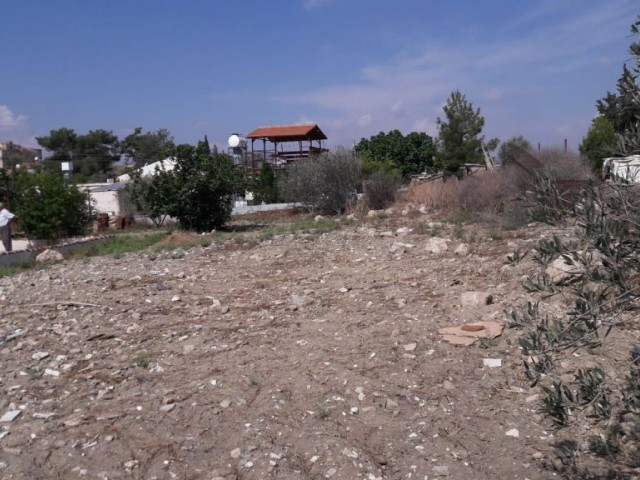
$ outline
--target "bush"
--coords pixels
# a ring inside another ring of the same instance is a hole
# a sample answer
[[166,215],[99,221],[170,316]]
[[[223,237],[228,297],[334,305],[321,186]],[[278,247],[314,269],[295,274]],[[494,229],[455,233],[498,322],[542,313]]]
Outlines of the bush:
[[173,171],[167,172],[167,210],[168,214],[178,219],[182,228],[199,232],[209,231],[223,226],[230,220],[233,207],[231,201],[233,194],[244,192],[246,185],[246,180],[241,170],[234,166],[232,158],[224,154],[210,154],[201,149],[197,149],[189,145],[182,145],[177,148],[177,163]]
[[338,214],[344,212],[356,198],[357,188],[361,179],[361,161],[354,152],[343,148],[340,148],[333,152],[325,153],[318,157],[313,157],[294,164],[282,178],[280,185],[280,191],[286,201],[303,203],[310,207],[315,208],[326,214]]
[[19,225],[28,237],[53,241],[61,238],[82,235],[86,233],[87,229],[95,216],[90,204],[88,194],[79,190],[77,186],[63,179],[61,175],[52,173],[33,173],[21,172],[16,179],[15,204],[15,212],[19,219]]
[[384,209],[393,204],[400,184],[399,179],[395,176],[382,171],[378,171],[371,175],[367,180],[363,182],[363,190],[366,203],[369,209],[378,210]]
[[497,213],[501,213],[508,207],[507,203],[517,195],[524,187],[525,183],[522,171],[515,167],[506,167],[493,172],[480,171],[461,180],[455,177],[450,177],[444,181],[438,180],[410,185],[406,197],[409,202],[425,205],[430,209],[445,214],[449,214],[459,211]]

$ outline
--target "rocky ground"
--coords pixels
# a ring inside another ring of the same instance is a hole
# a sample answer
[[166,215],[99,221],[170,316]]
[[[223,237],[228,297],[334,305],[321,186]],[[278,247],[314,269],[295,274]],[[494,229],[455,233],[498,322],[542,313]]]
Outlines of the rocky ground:
[[[504,258],[517,247],[530,248],[544,232],[539,226],[501,233],[468,227],[428,225],[430,218],[417,212],[399,213],[351,223],[329,233],[284,235],[259,243],[232,242],[182,250],[74,260],[0,279],[0,453],[1,479],[85,478],[90,479],[395,479],[547,479],[555,475],[543,467],[557,434],[538,412],[540,390],[529,386],[518,349],[518,331],[506,329],[500,338],[459,348],[442,341],[438,328],[483,320],[505,321],[503,311],[533,299],[520,285],[521,277],[539,268],[528,258],[512,266]],[[611,368],[624,361],[635,332],[614,332],[609,341]],[[568,300],[559,296],[546,300],[548,309],[564,309]]]

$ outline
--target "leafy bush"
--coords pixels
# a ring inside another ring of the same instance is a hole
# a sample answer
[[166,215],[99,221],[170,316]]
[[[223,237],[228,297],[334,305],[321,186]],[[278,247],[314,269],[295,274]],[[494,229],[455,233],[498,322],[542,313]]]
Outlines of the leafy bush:
[[75,185],[63,179],[61,175],[52,173],[33,173],[22,172],[16,177],[15,205],[14,209],[19,219],[19,225],[28,237],[53,241],[57,239],[85,234],[95,215],[90,204],[88,194],[79,190]]
[[509,325],[526,328],[520,342],[526,374],[534,384],[540,382],[543,390],[542,412],[549,416],[557,427],[571,426],[578,419],[592,423],[589,429],[570,430],[567,434],[601,430],[598,437],[561,440],[562,445],[575,445],[569,456],[566,449],[557,449],[555,466],[566,479],[590,478],[625,479],[637,477],[637,469],[640,464],[640,348],[636,344],[631,350],[629,374],[624,385],[614,381],[598,366],[574,372],[574,380],[568,384],[558,378],[555,366],[579,349],[596,355],[612,329],[619,326],[621,318],[637,310],[640,297],[637,281],[640,270],[637,253],[640,246],[640,202],[634,189],[605,186],[591,183],[569,202],[564,192],[552,184],[549,176],[541,175],[537,180],[543,184],[530,191],[529,199],[545,221],[554,224],[570,221],[576,228],[577,239],[567,242],[556,236],[539,241],[534,260],[544,266],[559,258],[578,273],[565,280],[559,279],[552,282],[546,274],[532,277],[524,284],[526,289],[547,296],[570,288],[573,306],[562,315],[542,316],[536,307],[518,311],[508,310]]
[[157,226],[161,225],[167,215],[177,218],[182,229],[200,232],[209,231],[220,227],[227,223],[231,217],[232,207],[231,199],[233,194],[244,192],[246,185],[246,179],[242,171],[234,166],[232,159],[228,155],[211,153],[208,147],[200,144],[197,148],[190,145],[179,145],[176,150],[177,163],[172,171],[157,170],[152,178],[142,178],[134,173],[132,183],[128,190],[134,204],[154,221]]
[[255,204],[267,203],[266,204],[278,202],[279,196],[276,175],[272,167],[268,162],[264,162],[259,176],[253,178],[250,186],[248,187],[252,190],[254,197]]
[[167,173],[168,208],[166,210],[168,214],[178,219],[182,228],[199,232],[208,231],[218,228],[226,224],[231,219],[232,205],[231,201],[232,195],[245,191],[246,180],[241,170],[234,166],[232,158],[224,154],[211,154],[201,149],[197,149],[189,145],[182,145],[177,148],[177,163],[174,169]]
[[326,214],[338,214],[344,212],[356,198],[356,194],[361,178],[361,161],[353,151],[342,148],[294,164],[283,178],[280,184],[280,190],[285,200],[303,203],[310,207],[315,208]]
[[163,225],[168,215],[168,211],[173,192],[173,176],[168,172],[157,167],[154,175],[150,176],[142,177],[139,171],[130,172],[131,180],[125,189],[125,203],[131,206],[134,211],[149,217],[155,226],[159,227]]

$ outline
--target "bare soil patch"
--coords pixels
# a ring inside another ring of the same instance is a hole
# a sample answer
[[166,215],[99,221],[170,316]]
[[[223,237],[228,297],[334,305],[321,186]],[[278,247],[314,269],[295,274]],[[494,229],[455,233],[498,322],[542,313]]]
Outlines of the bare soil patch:
[[[19,410],[19,417],[0,426],[0,478],[12,479],[38,478],[142,479],[421,479],[441,477],[461,479],[554,478],[543,465],[557,434],[537,411],[536,393],[523,374],[516,331],[506,329],[498,339],[468,347],[449,346],[438,334],[438,328],[480,321],[505,320],[503,311],[533,299],[520,287],[520,278],[536,268],[529,258],[515,265],[505,265],[505,256],[519,246],[526,249],[544,233],[538,226],[506,233],[499,239],[476,233],[465,255],[453,253],[466,237],[449,225],[440,227],[438,236],[448,241],[449,250],[436,254],[424,250],[430,235],[396,231],[426,217],[392,215],[323,234],[284,234],[259,244],[235,242],[190,249],[65,261],[42,271],[29,271],[0,281],[0,413]],[[623,371],[629,344],[638,338],[636,332],[614,331],[604,348],[611,369]],[[464,292],[490,293],[492,302],[463,303]],[[567,298],[548,298],[545,309],[564,308]],[[484,359],[502,359],[500,368],[487,368]]]

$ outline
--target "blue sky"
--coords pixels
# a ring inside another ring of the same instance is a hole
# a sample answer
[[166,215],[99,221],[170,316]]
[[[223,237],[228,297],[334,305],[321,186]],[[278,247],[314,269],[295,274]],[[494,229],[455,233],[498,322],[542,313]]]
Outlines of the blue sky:
[[614,88],[624,62],[629,60],[630,26],[640,10],[637,0],[465,0],[186,0],[0,0],[1,25],[0,32],[0,139],[35,145],[35,138],[59,127],[73,128],[80,133],[103,127],[123,137],[140,125],[144,130],[169,129],[178,143],[194,143],[205,134],[222,148],[231,132],[247,133],[258,126],[316,121],[329,137],[329,145],[350,145],[362,138],[393,129],[437,134],[436,118],[443,116],[442,107],[452,90],[459,88],[486,118],[485,136],[504,139],[518,134],[544,146],[559,146],[566,137],[573,148],[579,144],[595,114],[595,101]]

